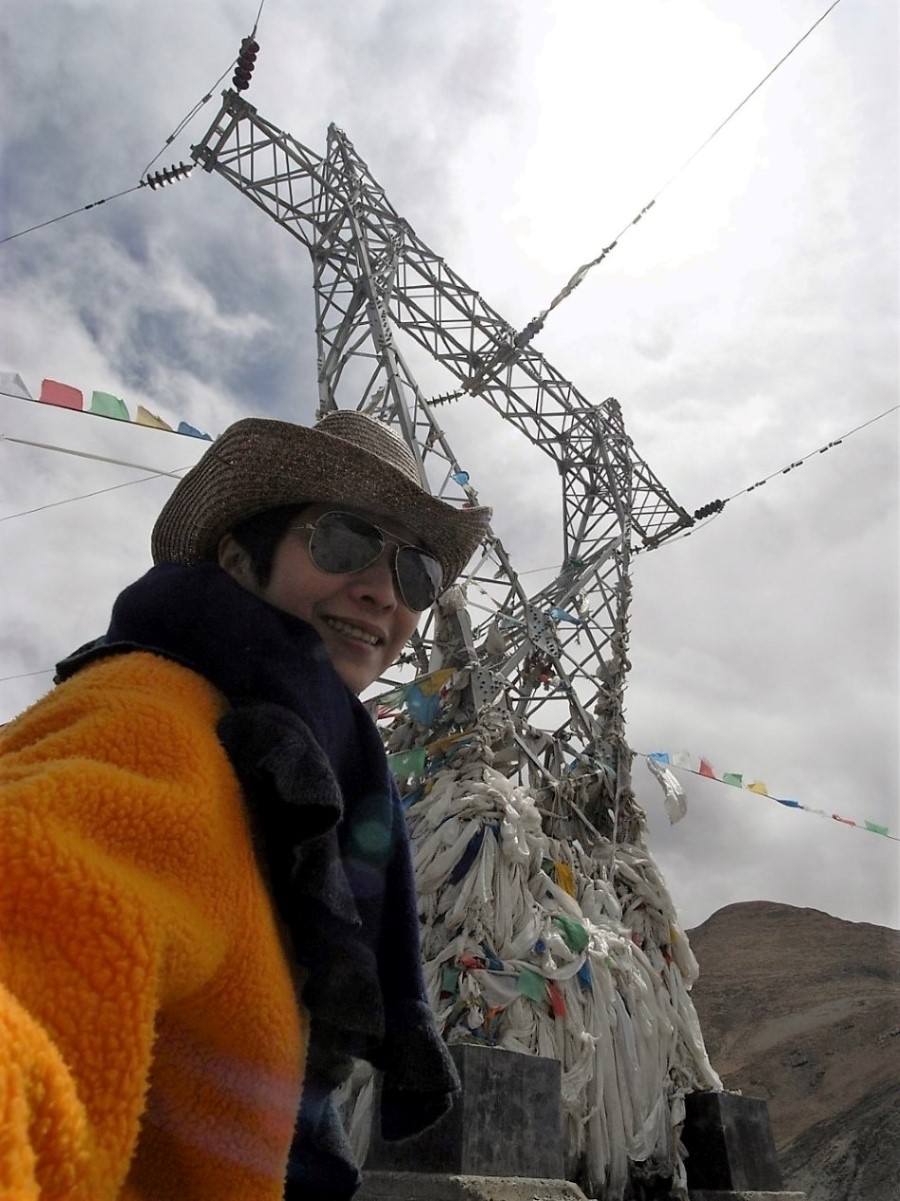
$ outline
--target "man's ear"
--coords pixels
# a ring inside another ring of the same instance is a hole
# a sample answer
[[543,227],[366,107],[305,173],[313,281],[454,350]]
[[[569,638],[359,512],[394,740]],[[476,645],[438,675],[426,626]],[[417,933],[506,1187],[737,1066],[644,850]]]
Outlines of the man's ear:
[[228,532],[221,537],[218,547],[218,564],[239,583],[246,587],[250,586],[254,580],[251,564],[246,550],[237,542],[232,533]]

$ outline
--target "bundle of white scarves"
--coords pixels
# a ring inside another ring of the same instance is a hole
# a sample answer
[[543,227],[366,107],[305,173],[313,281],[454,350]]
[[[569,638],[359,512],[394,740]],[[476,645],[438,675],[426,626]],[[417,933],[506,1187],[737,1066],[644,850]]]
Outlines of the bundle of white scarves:
[[[584,1180],[589,1191],[615,1201],[623,1196],[630,1175],[672,1176],[675,1195],[687,1196],[679,1128],[684,1117],[684,1092],[723,1087],[708,1059],[689,990],[699,971],[662,877],[644,845],[593,845],[589,854],[578,841],[566,842],[547,836],[533,798],[492,767],[478,740],[469,748],[460,745],[408,812],[421,917],[424,967],[431,1003],[448,1043],[478,1042],[561,1061],[567,1174]],[[355,1153],[364,1162],[372,1111],[372,1082],[361,1073],[345,1087],[344,1114]]]

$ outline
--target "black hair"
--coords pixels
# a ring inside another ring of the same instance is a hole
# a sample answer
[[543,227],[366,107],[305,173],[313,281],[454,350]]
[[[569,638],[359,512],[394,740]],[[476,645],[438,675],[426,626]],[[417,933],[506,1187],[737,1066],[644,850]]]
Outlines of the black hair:
[[289,527],[308,506],[301,504],[284,506],[265,510],[239,522],[230,531],[235,540],[248,555],[253,573],[258,585],[263,588],[269,583],[276,551]]

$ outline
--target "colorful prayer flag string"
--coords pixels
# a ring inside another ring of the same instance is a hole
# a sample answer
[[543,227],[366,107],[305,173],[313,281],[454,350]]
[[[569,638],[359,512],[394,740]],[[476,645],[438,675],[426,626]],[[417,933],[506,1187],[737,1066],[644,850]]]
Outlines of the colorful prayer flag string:
[[866,820],[858,821],[835,813],[805,805],[795,799],[772,796],[763,781],[755,780],[744,785],[742,773],[724,772],[719,776],[705,758],[692,756],[689,752],[681,751],[670,752],[656,751],[648,754],[638,752],[651,763],[663,767],[671,766],[677,768],[764,796],[788,808],[802,810],[837,822],[841,824],[877,834],[899,843],[900,837],[892,834],[887,826]]
[[39,398],[32,397],[20,376],[6,373],[0,379],[0,391],[3,395],[82,412],[209,441],[213,440],[210,434],[204,433],[185,421],[180,421],[176,428],[140,404],[137,405],[134,417],[130,416],[128,408],[122,399],[106,392],[94,390],[89,405],[85,407],[85,397],[81,389],[58,381],[43,378]]

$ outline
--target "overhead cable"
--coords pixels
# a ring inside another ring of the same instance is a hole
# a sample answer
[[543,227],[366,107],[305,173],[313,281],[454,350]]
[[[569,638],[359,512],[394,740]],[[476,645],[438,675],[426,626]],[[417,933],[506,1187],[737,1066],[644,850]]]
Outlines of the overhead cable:
[[193,170],[193,164],[182,163],[158,172],[151,176],[147,174],[138,184],[107,197],[55,217],[1,239],[0,245],[65,219],[78,213],[87,211],[145,187],[149,187],[153,191],[187,178]]
[[515,336],[514,344],[517,349],[523,349],[543,327],[547,317],[582,281],[590,270],[601,263],[629,230],[636,225],[682,172],[687,168],[810,35],[838,4],[841,0],[834,0],[831,4],[744,98],[718,125],[657,191],[653,196],[600,253],[597,257],[579,267],[553,301]]
[[169,471],[157,469],[145,464],[136,464],[101,455],[59,446],[21,439],[0,433],[0,443],[8,442],[65,454],[122,467],[150,472],[155,475],[181,479],[179,472],[186,469],[181,468],[176,471]]
[[[148,178],[149,170],[165,152],[168,146],[175,140],[194,117],[211,99],[216,89],[239,62],[237,58],[230,62],[208,91],[185,115],[141,173],[141,178],[138,184],[83,206],[74,209],[0,239],[0,245],[78,214],[103,205],[148,185],[155,191],[162,184],[173,182],[177,179],[185,178],[192,168],[181,163],[179,168],[171,167],[161,174],[167,177],[160,182],[155,182]],[[254,23],[251,39],[255,36],[259,20],[265,1],[261,0]],[[154,177],[158,180],[160,172]]]
[[135,191],[144,186],[142,182],[104,198],[75,209],[0,239],[0,245],[53,224],[81,212],[85,212]]
[[122,488],[159,478],[164,474],[159,472],[154,473],[135,480],[131,480],[83,494],[48,503],[31,509],[10,514],[0,517],[0,523],[16,518],[34,514],[55,507],[81,500],[90,498]]
[[[205,94],[186,114],[167,138],[158,153],[147,165],[141,175],[146,176],[150,169],[161,156],[169,145],[173,142],[196,115],[212,98],[215,91],[226,77],[239,63],[239,58],[233,59]],[[255,37],[265,0],[261,0],[259,5],[250,36],[251,41]]]
[[712,501],[695,511],[693,517],[694,521],[703,521],[703,526],[698,525],[662,543],[633,548],[634,554],[657,549],[662,545],[669,545],[690,536],[704,526],[721,513],[727,503],[739,497],[757,490],[776,477],[786,475],[811,459],[841,445],[848,438],[900,409],[900,403],[850,429],[845,433],[771,473],[759,480],[741,489],[725,499]]
[[32,677],[45,674],[50,674],[56,669],[52,668],[44,669],[0,677],[0,683]]
[[163,145],[157,153],[150,161],[141,173],[142,177],[147,175],[150,169],[196,115],[212,98],[215,91],[221,83],[235,66],[237,59],[233,59],[206,93],[201,97],[181,120],[172,132],[166,139]]

